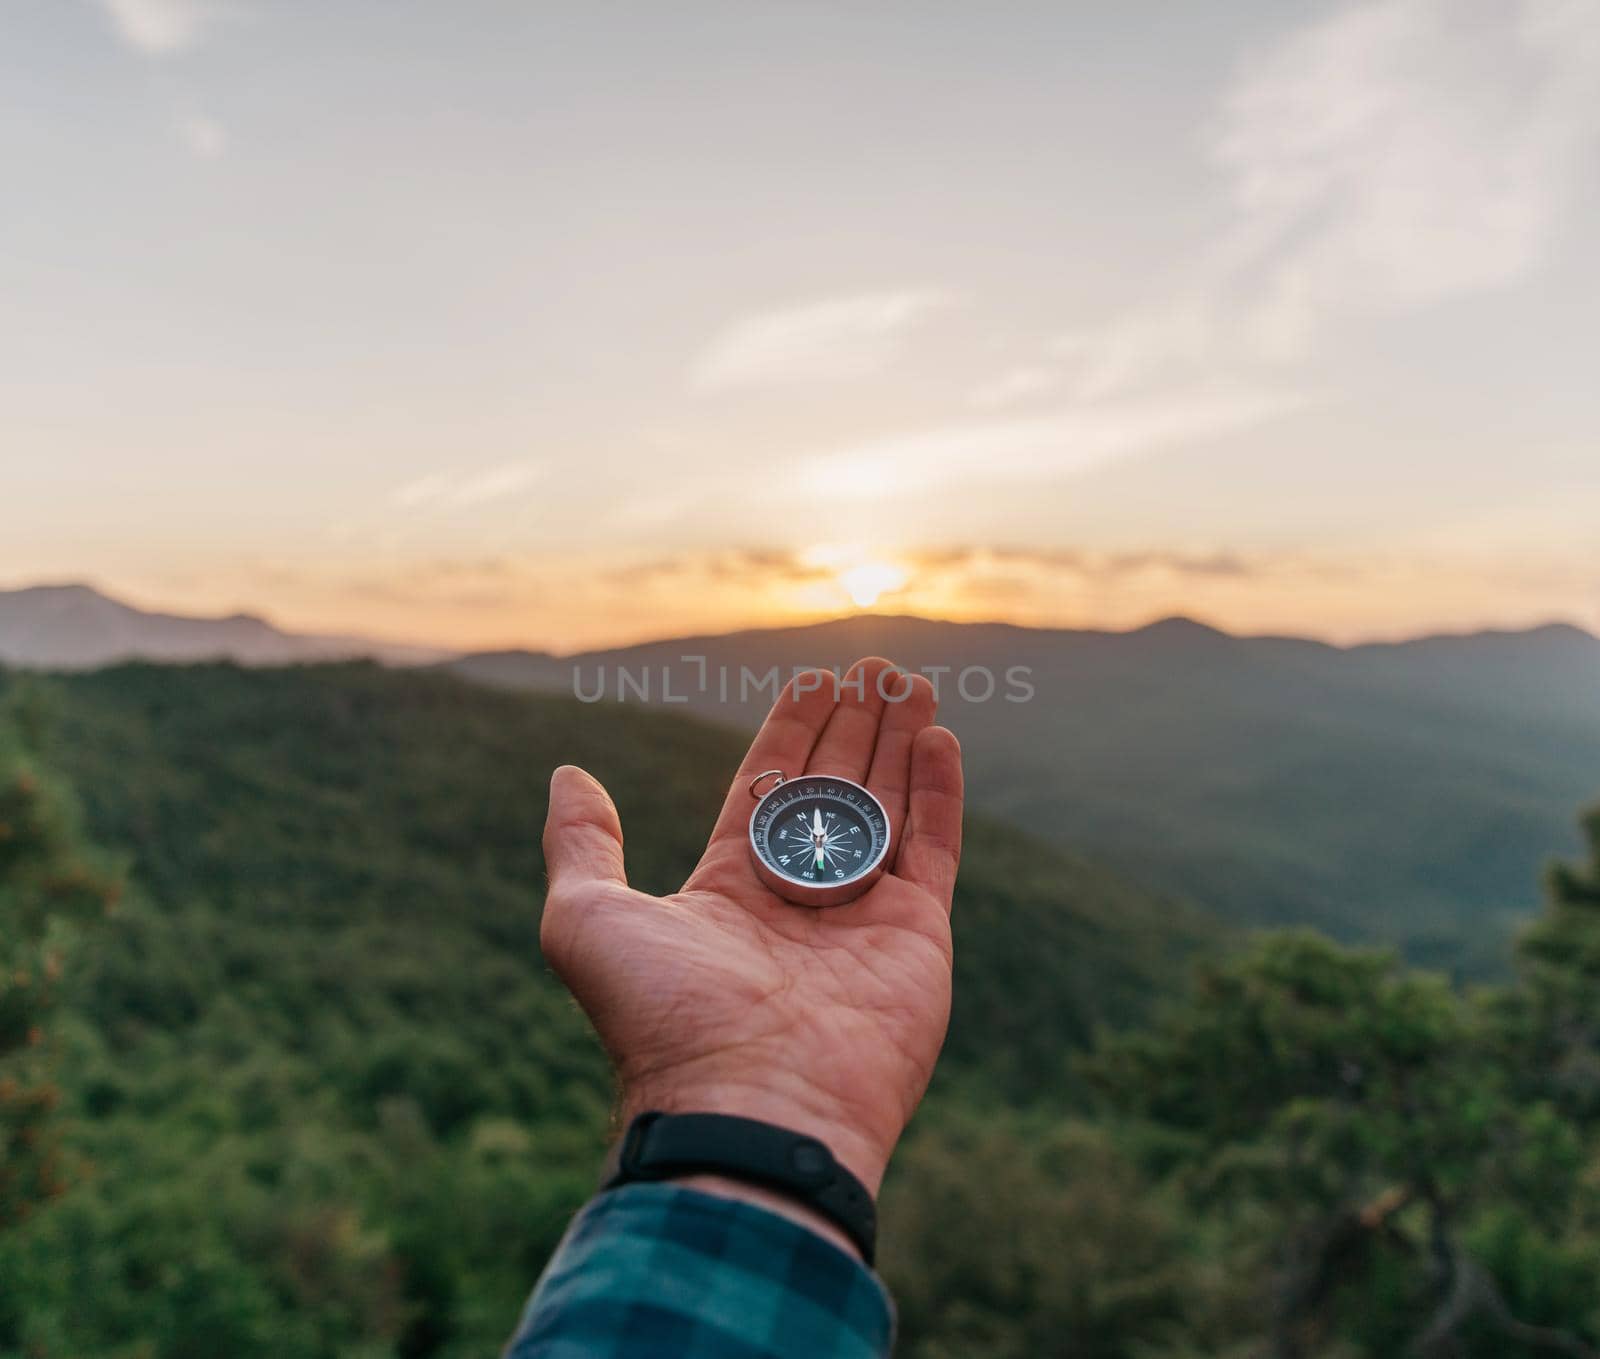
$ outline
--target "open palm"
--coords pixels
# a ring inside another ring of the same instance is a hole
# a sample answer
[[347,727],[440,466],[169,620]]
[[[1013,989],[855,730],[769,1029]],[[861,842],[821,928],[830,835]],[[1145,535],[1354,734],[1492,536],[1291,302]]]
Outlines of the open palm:
[[[952,733],[932,725],[935,696],[926,678],[898,675],[885,660],[859,661],[841,684],[825,672],[798,676],[776,702],[734,780],[703,857],[680,891],[657,899],[626,886],[620,819],[602,786],[569,765],[554,772],[544,844],[550,882],[541,931],[542,950],[588,1014],[617,1068],[626,1115],[650,1108],[736,1113],[817,1135],[872,1190],[931,1075],[947,1025],[951,982],[950,904],[959,856],[962,804],[961,752]],[[861,897],[844,906],[820,909],[791,905],[759,883],[746,841],[753,776],[768,769],[839,775],[865,784],[889,812],[892,869]]]

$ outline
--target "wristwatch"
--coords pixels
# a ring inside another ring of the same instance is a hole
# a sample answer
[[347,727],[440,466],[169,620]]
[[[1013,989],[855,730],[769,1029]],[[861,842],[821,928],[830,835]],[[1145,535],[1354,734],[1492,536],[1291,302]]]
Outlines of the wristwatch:
[[715,1174],[780,1192],[809,1207],[839,1227],[855,1243],[869,1267],[875,1261],[876,1207],[866,1187],[837,1161],[827,1146],[813,1137],[758,1120],[723,1114],[646,1111],[633,1119],[609,1158],[602,1188],[608,1190],[631,1182],[656,1181],[692,1174]]

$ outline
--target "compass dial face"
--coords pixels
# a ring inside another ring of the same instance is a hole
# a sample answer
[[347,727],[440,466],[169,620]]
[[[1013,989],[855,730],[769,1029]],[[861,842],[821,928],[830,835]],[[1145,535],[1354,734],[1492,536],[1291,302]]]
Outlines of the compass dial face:
[[778,876],[801,887],[829,887],[846,884],[871,872],[881,863],[888,849],[888,829],[884,808],[868,790],[850,781],[830,776],[806,775],[781,783],[762,798],[754,811],[750,829],[752,844],[759,859]]

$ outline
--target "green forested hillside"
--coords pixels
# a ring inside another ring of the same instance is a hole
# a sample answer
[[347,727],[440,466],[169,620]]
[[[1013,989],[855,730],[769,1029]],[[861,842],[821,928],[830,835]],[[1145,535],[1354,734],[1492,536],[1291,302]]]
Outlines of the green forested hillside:
[[[675,887],[695,858],[742,745],[736,736],[680,718],[481,690],[451,678],[354,665],[271,671],[131,666],[71,677],[1,681],[12,724],[31,736],[32,756],[75,788],[87,836],[122,862],[129,890],[118,914],[78,942],[64,985],[53,1047],[76,1182],[61,1201],[0,1240],[0,1354],[38,1356],[467,1356],[493,1352],[570,1211],[591,1191],[610,1100],[604,1067],[582,1021],[536,956],[541,827],[547,772],[559,761],[581,762],[608,783],[623,813],[632,878],[652,891]],[[1130,1021],[1179,985],[1185,955],[1214,937],[1200,916],[1000,827],[973,824],[957,904],[958,975],[952,1037],[928,1115],[937,1124],[973,1106],[1051,1121],[1083,1101],[1071,1056],[1101,1023]]]

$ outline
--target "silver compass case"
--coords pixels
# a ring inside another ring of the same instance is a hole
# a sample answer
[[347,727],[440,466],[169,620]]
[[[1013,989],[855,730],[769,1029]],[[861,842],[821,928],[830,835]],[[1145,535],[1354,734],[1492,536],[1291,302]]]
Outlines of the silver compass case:
[[777,769],[755,776],[749,790],[757,802],[750,819],[748,837],[751,855],[758,877],[772,892],[797,905],[828,907],[846,904],[866,892],[884,873],[890,857],[890,830],[886,809],[869,790],[852,780],[828,774],[803,774],[790,779]]

